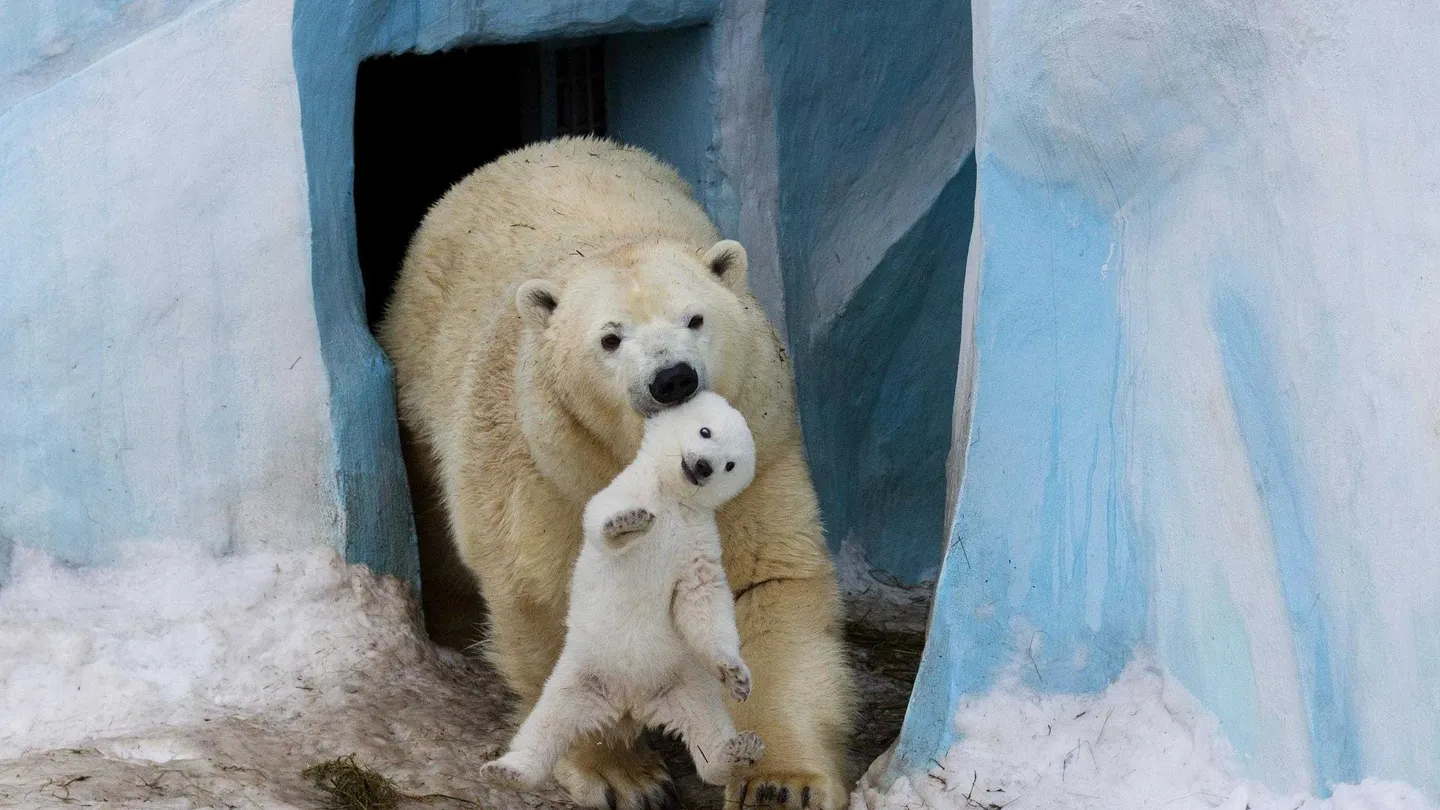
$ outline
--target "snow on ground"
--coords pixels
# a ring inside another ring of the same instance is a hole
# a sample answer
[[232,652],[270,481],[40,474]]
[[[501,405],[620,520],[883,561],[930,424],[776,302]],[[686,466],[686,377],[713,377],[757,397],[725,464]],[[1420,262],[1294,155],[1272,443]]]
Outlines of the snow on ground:
[[[352,753],[415,796],[439,793],[465,800],[431,800],[428,807],[555,808],[558,794],[519,795],[493,792],[471,778],[508,735],[504,690],[484,667],[424,640],[405,587],[344,563],[332,552],[272,551],[217,559],[155,548],[109,569],[73,569],[39,552],[17,548],[10,581],[0,591],[0,806],[12,810],[88,804],[182,810],[203,807],[311,808],[317,796],[299,775],[309,764]],[[854,796],[855,809],[1012,810],[1197,810],[1434,810],[1416,792],[1402,785],[1372,782],[1340,787],[1328,802],[1281,796],[1235,779],[1235,758],[1210,719],[1181,687],[1146,663],[1137,661],[1109,691],[1097,696],[1044,696],[1010,685],[965,703],[956,720],[964,739],[918,784],[902,779],[883,798],[869,785],[885,765],[883,756]],[[856,600],[880,635],[870,647],[911,636],[924,610],[926,590],[897,588],[864,576],[857,562],[848,581],[866,595]]]
[[1278,795],[1257,784],[1237,779],[1238,761],[1211,714],[1201,709],[1185,689],[1146,660],[1136,660],[1102,695],[1043,695],[1018,685],[1017,677],[1008,677],[994,692],[963,702],[955,720],[961,739],[929,773],[917,781],[901,776],[883,796],[874,786],[888,764],[888,754],[874,764],[852,796],[852,810],[1150,810],[1201,810],[1433,810],[1422,795],[1408,785],[1371,780],[1338,787],[1328,801],[1302,795]]
[[14,810],[103,801],[109,807],[185,808],[216,807],[310,808],[316,795],[299,775],[304,766],[349,753],[396,780],[403,791],[417,795],[439,792],[501,808],[544,804],[540,796],[494,795],[470,777],[507,734],[505,697],[482,667],[423,639],[405,586],[343,563],[333,551],[265,552],[216,559],[154,548],[111,569],[72,569],[24,547],[15,549],[11,580],[0,591],[0,806]]
[[[40,552],[17,548],[10,582],[0,589],[0,806],[8,810],[94,804],[120,808],[259,807],[274,810],[315,807],[317,795],[299,774],[309,764],[349,754],[393,779],[411,796],[438,793],[483,803],[487,810],[571,807],[554,789],[535,796],[490,792],[471,776],[508,737],[506,692],[487,667],[425,641],[405,589],[325,552],[265,552],[219,559],[154,548],[107,569],[75,569],[58,564]],[[850,635],[867,718],[853,741],[857,767],[872,760],[897,733],[918,658],[929,591],[894,587],[875,579],[853,554]],[[720,793],[696,781],[683,749],[670,745],[671,767],[688,808],[720,808]],[[434,799],[413,806],[443,810],[471,804]]]

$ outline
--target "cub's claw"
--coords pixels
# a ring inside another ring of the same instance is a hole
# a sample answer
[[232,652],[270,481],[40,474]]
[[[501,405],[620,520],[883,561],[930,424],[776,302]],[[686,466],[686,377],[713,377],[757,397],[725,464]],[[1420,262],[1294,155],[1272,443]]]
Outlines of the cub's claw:
[[725,686],[734,700],[742,702],[747,699],[751,691],[751,673],[747,666],[740,660],[724,661],[716,663],[717,676]]
[[518,764],[511,762],[507,762],[503,759],[484,764],[479,770],[480,780],[511,788],[526,788],[533,787],[538,780],[534,779],[532,774],[526,773]]
[[751,731],[745,731],[739,733],[724,744],[721,753],[721,758],[724,765],[732,769],[749,767],[755,764],[764,754],[764,743],[759,735]]

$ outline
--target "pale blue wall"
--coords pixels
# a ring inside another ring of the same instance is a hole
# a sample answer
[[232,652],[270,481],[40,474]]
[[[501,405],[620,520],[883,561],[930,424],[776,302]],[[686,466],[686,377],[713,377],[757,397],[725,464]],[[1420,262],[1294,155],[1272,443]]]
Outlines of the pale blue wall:
[[16,542],[48,549],[69,563],[106,563],[130,547],[156,542],[227,552],[262,546],[339,545],[345,523],[335,507],[328,389],[314,324],[300,112],[292,68],[288,0],[229,0],[206,3],[5,3],[0,6],[0,91],[9,105],[0,108],[0,461],[0,547]]
[[752,254],[752,287],[794,347],[807,436],[833,544],[854,540],[880,565],[913,580],[935,570],[944,499],[943,464],[958,335],[945,327],[957,308],[972,197],[970,85],[965,11],[938,1],[905,12],[858,2],[811,5],[684,0],[329,2],[314,0],[68,0],[0,7],[0,160],[7,192],[0,204],[10,238],[2,247],[7,272],[0,368],[19,384],[0,421],[0,537],[49,547],[78,562],[103,562],[128,540],[173,542],[190,532],[217,549],[267,542],[332,544],[383,571],[414,578],[416,562],[388,365],[364,325],[351,199],[354,80],[359,60],[377,53],[610,34],[610,125],[615,136],[649,148],[680,167],[726,235],[744,239]]
[[1440,367],[1440,198],[1440,77],[1433,60],[1440,10],[1423,4],[1379,14],[1360,2],[1236,4],[1214,0],[1180,4],[976,0],[979,202],[962,351],[958,501],[925,658],[891,774],[922,772],[954,742],[951,723],[959,697],[989,688],[1000,670],[1016,662],[1027,683],[1043,690],[1090,691],[1104,686],[1137,647],[1145,647],[1218,717],[1248,773],[1278,790],[1318,791],[1365,777],[1405,780],[1440,800]]
[[191,9],[204,5],[206,0],[65,0],[61,2],[7,2],[0,5],[0,113],[22,99],[61,81],[122,46]]

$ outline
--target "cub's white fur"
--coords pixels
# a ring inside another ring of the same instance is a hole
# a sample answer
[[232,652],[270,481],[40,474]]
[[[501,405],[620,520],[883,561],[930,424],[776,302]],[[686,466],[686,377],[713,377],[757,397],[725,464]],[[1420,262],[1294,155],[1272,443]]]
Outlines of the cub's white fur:
[[573,575],[565,645],[534,709],[522,724],[505,756],[485,766],[481,775],[500,782],[529,787],[539,786],[579,735],[605,731],[624,721],[669,728],[684,737],[702,780],[720,786],[760,758],[764,744],[754,732],[737,733],[722,698],[721,683],[737,702],[749,697],[752,676],[740,655],[733,600],[723,568],[714,511],[741,492],[754,478],[755,446],[745,418],[720,395],[703,391],[688,402],[649,417],[637,458],[587,504],[584,514],[584,542]]

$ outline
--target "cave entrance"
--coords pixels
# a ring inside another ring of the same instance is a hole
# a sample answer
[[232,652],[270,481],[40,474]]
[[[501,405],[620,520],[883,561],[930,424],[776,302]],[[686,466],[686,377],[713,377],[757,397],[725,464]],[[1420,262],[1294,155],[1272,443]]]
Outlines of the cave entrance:
[[354,132],[355,165],[354,196],[358,257],[365,290],[367,321],[372,331],[380,321],[410,240],[429,207],[453,185],[480,166],[528,143],[562,134],[606,134],[605,40],[552,44],[537,43],[463,48],[430,54],[381,55],[361,61],[357,75]]
[[[429,54],[410,53],[372,56],[359,63],[355,88],[353,197],[357,256],[364,291],[366,324],[373,331],[382,318],[410,240],[430,206],[452,186],[480,166],[529,143],[562,135],[601,135],[646,148],[676,165],[689,182],[701,188],[713,114],[703,27],[695,27],[569,40],[456,48]],[[462,648],[477,640],[482,610],[476,587],[453,549],[436,484],[427,474],[402,426],[401,440],[418,541],[421,589],[427,629],[438,642]]]

